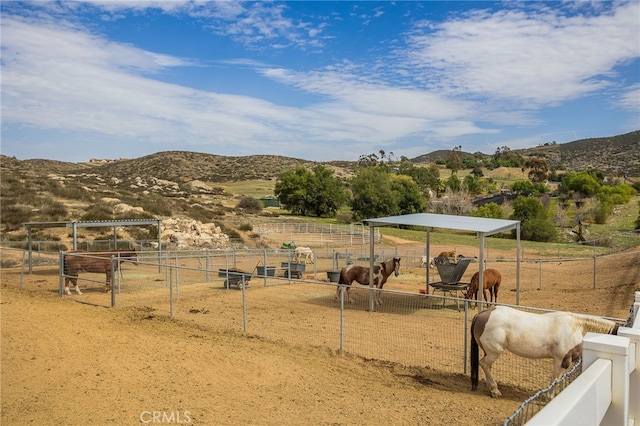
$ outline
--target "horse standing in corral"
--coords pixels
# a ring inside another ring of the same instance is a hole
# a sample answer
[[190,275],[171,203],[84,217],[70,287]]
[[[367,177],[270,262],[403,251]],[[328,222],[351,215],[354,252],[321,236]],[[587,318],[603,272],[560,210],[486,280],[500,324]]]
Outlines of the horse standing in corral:
[[[490,292],[490,301],[497,303],[497,298],[498,292],[501,282],[501,275],[499,271],[495,269],[486,269],[483,273],[483,281],[484,283],[483,288],[484,302],[489,301],[487,297],[487,292]],[[478,300],[479,282],[479,271],[472,276],[468,290],[463,292],[465,299],[473,299]]]
[[[348,302],[351,303],[353,302],[349,295],[350,287],[353,281],[363,285],[369,285],[370,269],[371,268],[352,264],[341,269],[336,295],[336,299],[339,299],[342,289],[341,283],[348,286],[346,289]],[[382,262],[374,265],[373,270],[373,285],[377,288],[381,290],[389,277],[393,272],[398,277],[400,266],[400,257],[394,257]],[[380,294],[382,292],[376,291],[376,303],[382,305]]]
[[69,282],[71,282],[77,294],[82,294],[78,286],[77,280],[79,272],[83,272],[106,273],[106,279],[105,292],[110,292],[112,283],[112,256],[115,260],[114,270],[118,271],[121,263],[128,260],[137,266],[137,253],[135,248],[123,250],[111,250],[103,252],[88,252],[84,250],[77,250],[68,252],[63,255],[63,272],[65,276],[65,290],[66,294],[70,295]]
[[310,247],[296,247],[294,252],[293,261],[297,263],[301,261],[304,257],[304,263],[314,263],[314,256],[313,252]]
[[[573,362],[581,357],[583,336],[588,332],[611,334],[618,334],[618,325],[613,321],[594,316],[562,312],[554,312],[543,314],[530,313],[503,306],[494,306],[475,315],[472,321],[470,357],[472,390],[476,390],[478,383],[478,366],[482,367],[491,396],[498,397],[502,395],[491,373],[491,367],[496,360],[505,350],[522,357],[535,359],[546,358],[554,358],[554,366],[551,376],[551,381],[557,378],[563,369],[569,368]],[[484,351],[484,355],[480,360],[479,347]]]
[[420,267],[426,267],[428,262],[429,266],[429,268],[433,268],[434,266],[433,262],[433,258],[429,258],[426,256],[421,256],[421,260]]

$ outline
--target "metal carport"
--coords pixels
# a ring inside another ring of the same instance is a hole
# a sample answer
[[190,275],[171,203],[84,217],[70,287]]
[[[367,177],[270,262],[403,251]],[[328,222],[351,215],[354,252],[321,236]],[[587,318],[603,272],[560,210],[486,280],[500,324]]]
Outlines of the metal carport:
[[[484,237],[516,229],[516,304],[519,304],[520,264],[520,221],[464,216],[424,213],[411,214],[376,218],[363,220],[370,228],[370,271],[373,272],[373,261],[375,253],[374,241],[375,227],[400,225],[426,228],[426,254],[430,255],[430,232],[435,228],[475,232],[479,242],[479,254],[478,254],[480,282],[483,283],[484,265]],[[429,274],[427,270],[426,279],[426,289],[429,293]],[[373,298],[371,296],[369,310],[374,311]],[[482,291],[479,291],[479,302],[483,301]],[[370,286],[373,282],[373,274],[370,273]],[[478,303],[478,311],[482,309],[482,303]]]

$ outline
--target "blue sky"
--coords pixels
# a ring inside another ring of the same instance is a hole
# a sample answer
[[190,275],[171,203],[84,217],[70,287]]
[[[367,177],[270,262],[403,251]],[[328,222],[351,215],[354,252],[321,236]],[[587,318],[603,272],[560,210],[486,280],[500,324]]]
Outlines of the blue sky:
[[135,158],[161,151],[182,150],[232,156],[271,154],[319,161],[352,160],[382,150],[398,159],[461,146],[464,151],[491,154],[499,147],[526,148],[553,141],[563,143],[585,138],[611,136],[640,129],[640,1],[491,2],[487,1],[308,1],[288,2],[184,1],[104,1],[84,2],[1,2],[1,153],[21,159],[42,158],[76,162],[97,158]]

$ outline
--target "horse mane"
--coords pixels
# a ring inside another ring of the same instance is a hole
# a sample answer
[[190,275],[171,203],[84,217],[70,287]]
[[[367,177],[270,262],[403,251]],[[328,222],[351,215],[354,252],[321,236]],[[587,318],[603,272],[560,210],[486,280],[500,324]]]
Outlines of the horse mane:
[[[381,267],[385,274],[386,276],[391,275],[391,273],[394,269],[394,264],[395,266],[396,261],[399,261],[399,258],[396,256],[393,257],[385,260],[381,262],[380,263]],[[388,265],[391,269],[387,272],[387,267]]]
[[588,332],[592,332],[606,334],[616,334],[618,326],[615,321],[595,316],[582,314],[575,314],[571,314],[574,320],[574,327],[581,329],[583,335]]

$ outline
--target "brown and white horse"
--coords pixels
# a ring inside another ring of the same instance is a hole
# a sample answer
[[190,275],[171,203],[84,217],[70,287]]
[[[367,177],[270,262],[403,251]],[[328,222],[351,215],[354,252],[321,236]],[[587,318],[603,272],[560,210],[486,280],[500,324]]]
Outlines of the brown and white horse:
[[[337,289],[336,298],[339,298],[343,287],[341,284],[346,285],[347,297],[349,303],[353,302],[349,295],[350,287],[353,281],[363,285],[369,285],[370,268],[353,264],[342,268]],[[399,275],[400,261],[400,257],[394,257],[382,262],[374,265],[373,269],[374,279],[373,285],[381,290],[389,277],[393,272],[397,277]],[[382,304],[380,294],[382,292],[376,291],[376,302],[381,305]]]
[[[551,381],[557,378],[563,369],[569,368],[573,362],[581,357],[583,336],[588,332],[611,334],[617,334],[618,325],[613,321],[594,316],[561,312],[554,312],[542,314],[529,313],[504,306],[494,306],[475,315],[472,321],[470,357],[472,391],[478,387],[478,365],[483,369],[491,397],[498,397],[502,395],[491,373],[492,364],[506,350],[518,356],[535,359],[546,358],[554,358],[554,366],[551,376]],[[479,358],[479,348],[483,348],[484,356]]]
[[106,273],[106,279],[105,292],[110,292],[112,283],[112,256],[115,260],[114,271],[118,271],[121,262],[130,261],[137,266],[137,253],[135,248],[123,250],[112,250],[101,252],[88,252],[84,250],[77,250],[68,252],[63,255],[63,270],[65,278],[65,292],[70,295],[69,282],[71,282],[77,294],[82,294],[78,286],[77,281],[79,272],[83,272]]
[[[483,273],[483,281],[484,283],[483,288],[484,302],[489,301],[487,297],[487,292],[489,292],[491,301],[497,303],[498,290],[501,283],[501,275],[499,271],[495,269],[486,269]],[[478,299],[479,283],[479,271],[472,276],[468,290],[464,294],[465,299]]]

